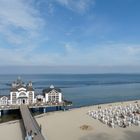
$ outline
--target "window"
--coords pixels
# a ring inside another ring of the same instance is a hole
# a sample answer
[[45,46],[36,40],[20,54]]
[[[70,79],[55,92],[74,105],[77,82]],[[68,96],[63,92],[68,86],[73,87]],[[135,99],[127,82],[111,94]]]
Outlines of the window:
[[25,96],[27,95],[23,92],[18,95],[20,96]]

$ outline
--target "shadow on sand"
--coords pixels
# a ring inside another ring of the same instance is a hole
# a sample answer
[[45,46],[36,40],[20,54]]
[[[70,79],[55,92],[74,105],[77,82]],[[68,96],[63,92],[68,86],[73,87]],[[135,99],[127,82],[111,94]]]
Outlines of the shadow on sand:
[[127,140],[139,140],[140,138],[140,132],[135,132],[129,131],[125,131],[125,135],[126,133],[125,138]]
[[119,138],[115,137],[113,139],[113,136],[106,133],[100,133],[95,135],[91,134],[90,134],[79,139],[80,140],[139,140],[140,138],[140,132],[126,131],[125,130],[124,135],[123,137],[118,139]]
[[25,130],[22,120],[20,120],[19,124],[20,122],[20,128],[22,132],[22,139],[25,140],[25,135],[26,137]]
[[112,138],[110,137],[111,136],[105,133],[100,133],[95,135],[91,134],[90,134],[79,139],[82,140],[112,140]]

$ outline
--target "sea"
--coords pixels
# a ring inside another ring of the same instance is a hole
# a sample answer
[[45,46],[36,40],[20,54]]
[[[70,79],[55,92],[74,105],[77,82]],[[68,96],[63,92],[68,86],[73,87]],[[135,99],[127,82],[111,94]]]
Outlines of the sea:
[[0,95],[9,95],[11,86],[11,83],[17,79],[20,76],[23,82],[27,83],[27,82],[31,81],[33,82],[33,86],[35,90],[35,94],[42,94],[42,90],[50,86],[50,85],[54,85],[56,87],[61,88],[63,95],[64,99],[71,101],[72,101],[73,105],[73,107],[79,107],[106,103],[131,100],[136,100],[140,99],[140,74],[33,74],[35,75],[29,74],[25,74],[17,75],[19,74],[15,74],[13,75],[0,75]]

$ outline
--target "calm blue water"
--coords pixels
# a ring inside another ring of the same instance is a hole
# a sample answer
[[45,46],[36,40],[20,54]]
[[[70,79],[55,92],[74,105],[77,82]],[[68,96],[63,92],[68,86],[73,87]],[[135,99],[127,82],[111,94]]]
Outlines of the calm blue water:
[[[63,74],[52,74],[46,75],[48,74],[44,75],[20,75],[22,79],[25,83],[31,80],[33,83],[33,85],[37,94],[42,92],[42,89],[47,87],[51,85],[52,84],[57,87],[61,88],[63,92],[64,98],[73,102],[74,107],[84,106],[88,105],[104,103],[118,101],[140,99],[140,74],[85,74],[81,74],[77,75],[77,74],[73,75]],[[0,94],[3,95],[9,95],[9,91],[11,86],[11,82],[15,80],[16,80],[19,75],[0,75]]]

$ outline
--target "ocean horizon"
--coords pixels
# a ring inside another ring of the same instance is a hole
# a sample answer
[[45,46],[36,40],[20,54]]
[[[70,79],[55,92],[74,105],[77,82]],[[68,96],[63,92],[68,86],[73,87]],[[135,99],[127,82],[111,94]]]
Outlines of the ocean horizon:
[[20,76],[23,82],[27,83],[27,82],[31,81],[33,82],[33,86],[35,90],[35,94],[42,94],[42,90],[45,88],[50,87],[48,86],[53,85],[62,89],[62,92],[65,99],[73,102],[73,107],[89,106],[90,105],[100,104],[114,102],[132,100],[136,100],[140,99],[140,74],[19,74],[21,75],[15,74],[6,74],[2,75],[1,73],[0,78],[0,95],[9,95],[10,93],[11,83],[16,80],[18,76]]

